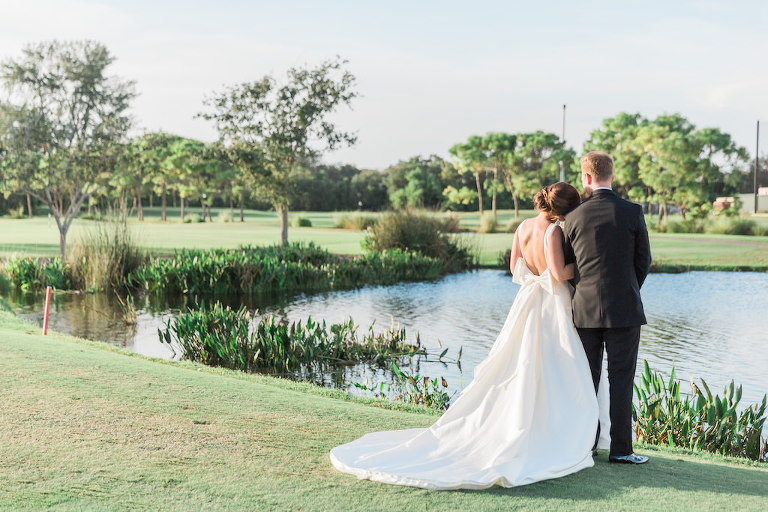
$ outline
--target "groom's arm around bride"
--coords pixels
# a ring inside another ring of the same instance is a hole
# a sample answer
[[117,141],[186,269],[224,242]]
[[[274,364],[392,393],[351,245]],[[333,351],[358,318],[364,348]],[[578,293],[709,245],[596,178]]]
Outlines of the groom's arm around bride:
[[576,262],[577,272],[574,280],[573,319],[588,358],[596,391],[599,382],[604,350],[608,353],[608,373],[610,393],[611,445],[609,461],[639,463],[648,460],[632,454],[632,385],[636,367],[641,325],[647,323],[639,291],[650,269],[651,259],[649,241],[643,211],[640,205],[621,199],[611,189],[613,178],[613,161],[607,153],[591,152],[581,158],[582,184],[590,197],[567,216],[564,228],[566,243]]

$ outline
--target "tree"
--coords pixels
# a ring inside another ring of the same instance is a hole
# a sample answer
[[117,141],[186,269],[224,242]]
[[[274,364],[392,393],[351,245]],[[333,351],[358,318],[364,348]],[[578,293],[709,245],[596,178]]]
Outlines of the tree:
[[576,176],[572,169],[572,164],[575,158],[575,152],[571,149],[565,148],[565,144],[556,134],[539,131],[534,132],[517,134],[517,147],[515,152],[510,155],[508,163],[510,180],[514,186],[516,193],[520,195],[532,196],[545,186],[559,181],[560,167],[570,171],[565,181],[573,181]]
[[483,137],[483,145],[487,153],[488,161],[494,176],[493,183],[492,210],[494,219],[496,218],[496,196],[498,188],[503,188],[499,181],[500,174],[507,185],[513,198],[515,211],[515,219],[519,219],[519,210],[518,199],[514,185],[510,175],[510,168],[509,163],[513,158],[517,143],[517,137],[511,134],[490,132]]
[[137,142],[138,153],[136,157],[140,163],[151,187],[151,192],[157,194],[161,200],[161,221],[167,221],[167,193],[172,179],[167,162],[172,157],[172,149],[177,142],[181,140],[181,137],[162,132],[145,133]]
[[478,197],[478,210],[481,218],[483,214],[483,187],[481,178],[481,174],[488,168],[488,156],[486,153],[484,142],[482,137],[474,135],[469,137],[466,143],[454,145],[449,151],[451,155],[456,159],[456,165],[460,172],[465,173],[471,173],[475,176],[475,181]]
[[433,208],[439,208],[441,204],[443,185],[441,179],[445,163],[440,157],[433,155],[428,158],[416,156],[396,164],[384,170],[389,192],[389,199],[393,207],[398,208],[406,206],[412,207],[421,206]]
[[316,157],[324,150],[333,150],[345,144],[352,145],[357,139],[353,134],[339,130],[328,118],[342,105],[349,105],[358,94],[354,91],[355,77],[344,68],[347,62],[338,58],[324,62],[316,68],[290,68],[287,83],[279,86],[270,75],[258,81],[236,85],[205,100],[203,104],[211,110],[198,114],[205,119],[214,121],[222,143],[232,150],[232,161],[250,176],[254,185],[271,203],[279,214],[281,225],[281,240],[284,245],[288,238],[288,215],[292,170],[301,160]]
[[2,189],[5,194],[18,191],[29,194],[48,206],[59,228],[62,260],[66,255],[66,237],[70,227],[85,201],[106,184],[117,158],[116,144],[124,140],[131,121],[126,112],[135,95],[133,82],[105,74],[114,59],[104,45],[91,41],[62,42],[55,41],[27,46],[20,58],[5,61],[0,69],[0,77],[10,92],[10,101],[3,105],[0,137],[4,148]]
[[[604,119],[602,123],[602,129],[593,130],[584,146],[585,152],[594,151],[602,151],[611,155],[614,160],[615,188],[621,196],[636,201],[644,201],[648,195],[642,182],[639,177],[639,163],[641,154],[634,142],[640,128],[649,122],[638,113],[632,114],[621,112],[616,117]],[[578,165],[577,161],[574,165]]]

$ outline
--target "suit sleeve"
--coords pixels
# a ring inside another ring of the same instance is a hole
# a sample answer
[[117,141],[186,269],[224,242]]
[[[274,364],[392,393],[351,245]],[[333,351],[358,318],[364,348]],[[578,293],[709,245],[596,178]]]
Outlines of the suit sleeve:
[[651,264],[651,255],[649,238],[642,207],[639,207],[638,226],[635,235],[635,254],[634,258],[635,270],[639,287],[641,287],[650,270]]
[[[576,263],[575,253],[571,243],[571,231],[566,222],[565,228],[563,231],[563,242],[564,264],[567,265],[571,263]],[[574,278],[569,281],[574,287],[580,279],[579,274],[578,266],[574,266]]]

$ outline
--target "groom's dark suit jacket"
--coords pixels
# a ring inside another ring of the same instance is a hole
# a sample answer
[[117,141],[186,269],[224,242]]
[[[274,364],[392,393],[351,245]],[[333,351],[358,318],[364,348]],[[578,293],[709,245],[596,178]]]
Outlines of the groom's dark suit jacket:
[[596,191],[578,207],[566,216],[564,224],[566,258],[576,262],[575,291],[572,302],[574,325],[578,328],[616,328],[638,326],[647,323],[639,291],[650,269],[651,259],[648,235],[641,205],[621,199],[612,191],[603,189]]

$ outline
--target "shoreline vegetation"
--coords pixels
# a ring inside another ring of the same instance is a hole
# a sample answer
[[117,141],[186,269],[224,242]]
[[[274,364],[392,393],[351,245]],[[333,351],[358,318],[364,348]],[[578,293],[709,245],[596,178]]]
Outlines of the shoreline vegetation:
[[104,344],[58,335],[43,336],[31,331],[30,324],[0,311],[0,384],[15,399],[0,403],[0,415],[10,420],[0,432],[0,442],[6,449],[0,471],[0,508],[117,509],[126,507],[179,510],[194,508],[325,510],[332,502],[335,510],[445,510],[514,508],[519,510],[716,509],[763,510],[768,499],[768,466],[762,463],[679,448],[636,444],[636,451],[652,457],[651,464],[638,469],[608,464],[605,452],[595,457],[595,466],[564,478],[511,489],[494,488],[483,492],[436,492],[361,481],[331,469],[327,451],[371,431],[429,426],[441,412],[377,399],[355,397],[328,388],[186,362],[156,360]]
[[[149,263],[134,252],[124,259],[113,264],[122,273],[127,267],[132,271],[142,264],[146,268],[171,270],[173,257],[182,254],[182,259],[217,261],[231,257],[245,241],[249,252],[267,251],[277,237],[278,225],[273,213],[249,211],[246,223],[202,223],[197,225],[151,222],[152,211],[147,209],[145,222],[127,221],[129,232],[116,230],[113,242],[122,242],[122,251],[128,254],[133,246],[149,256]],[[651,233],[653,261],[652,272],[673,273],[700,271],[768,272],[768,237],[719,234]],[[508,251],[512,235],[507,233],[480,233],[481,221],[475,214],[439,214],[420,213],[421,218],[435,218],[435,224],[446,236],[458,241],[464,253],[440,270],[435,269],[436,263],[415,255],[410,262],[421,267],[404,273],[403,255],[387,259],[398,268],[381,279],[370,281],[370,277],[360,277],[356,282],[325,284],[324,289],[359,286],[365,284],[384,284],[402,280],[432,279],[440,275],[469,268],[509,268],[503,254]],[[36,270],[28,261],[22,273],[26,273],[31,281],[41,280],[43,275],[59,290],[73,287],[97,289],[99,279],[110,266],[100,261],[85,272],[83,268],[70,279],[62,278],[63,267],[56,259],[57,246],[53,230],[38,217],[33,219],[0,219],[0,229],[4,235],[0,247],[0,264],[8,274],[8,259],[25,259],[46,263]],[[313,228],[294,228],[294,241],[314,246],[312,251],[327,251],[326,262],[334,260],[340,268],[349,267],[348,261],[366,257],[376,251],[364,250],[362,244],[375,228],[376,221],[382,214],[359,213],[297,212],[296,216],[308,219]],[[104,226],[113,223],[83,221],[79,226],[69,260],[77,261],[76,255],[92,256],[91,245],[108,245],[110,233]],[[499,211],[499,220],[514,223],[511,211]],[[445,253],[430,255],[446,262]],[[523,218],[533,215],[533,211],[522,211]],[[179,261],[175,271],[188,263]],[[53,243],[38,243],[50,237]],[[768,219],[757,218],[768,227]],[[346,224],[346,228],[334,227]]]
[[[372,325],[367,335],[360,338],[356,335],[358,328],[351,318],[345,323],[327,326],[309,317],[306,324],[277,322],[274,316],[261,317],[258,321],[243,307],[236,311],[218,304],[179,314],[167,321],[166,327],[158,332],[162,342],[180,347],[183,359],[210,365],[251,372],[270,372],[301,368],[316,371],[338,364],[367,362],[383,370],[390,364],[395,390],[362,385],[356,387],[383,399],[392,399],[442,409],[448,409],[450,398],[434,377],[405,375],[396,364],[403,359],[428,354],[416,337],[416,345],[406,345],[404,329],[393,329],[375,335]],[[761,403],[740,407],[742,388],[732,381],[721,397],[711,392],[705,380],[691,381],[692,396],[682,393],[673,367],[667,383],[658,371],[652,371],[646,360],[643,372],[635,384],[633,411],[636,422],[636,438],[653,444],[667,444],[768,462],[768,443],[763,436],[768,397],[764,395]],[[448,353],[446,348],[436,359],[441,360]],[[455,363],[460,365],[461,349]],[[448,386],[442,378],[442,387]]]

